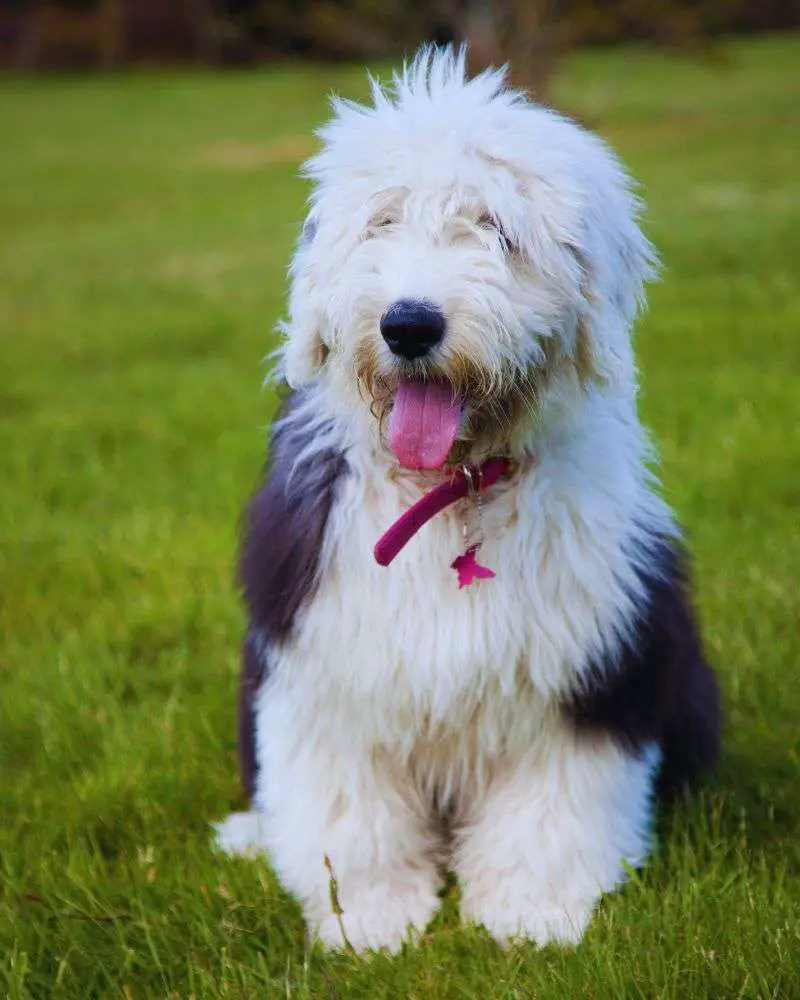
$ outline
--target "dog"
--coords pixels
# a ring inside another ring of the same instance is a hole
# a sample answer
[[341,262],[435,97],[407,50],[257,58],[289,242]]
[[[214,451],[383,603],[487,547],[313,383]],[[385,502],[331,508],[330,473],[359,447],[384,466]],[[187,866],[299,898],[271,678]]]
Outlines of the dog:
[[310,934],[326,946],[397,950],[436,914],[444,868],[458,876],[462,919],[485,927],[501,944],[518,938],[566,944],[579,941],[600,895],[612,890],[649,855],[655,802],[703,774],[718,753],[720,705],[715,675],[705,660],[690,601],[687,560],[673,514],[658,492],[653,450],[637,415],[637,377],[630,332],[658,259],[638,225],[641,208],[628,175],[603,140],[509,87],[502,69],[467,78],[464,50],[423,48],[385,88],[373,80],[369,106],[336,99],[318,151],[304,167],[314,192],[290,270],[290,301],[277,370],[289,389],[271,434],[266,477],[246,512],[240,574],[250,623],[244,645],[239,717],[243,772],[253,808],[218,825],[218,844],[232,854],[266,853],[282,883],[302,903]]

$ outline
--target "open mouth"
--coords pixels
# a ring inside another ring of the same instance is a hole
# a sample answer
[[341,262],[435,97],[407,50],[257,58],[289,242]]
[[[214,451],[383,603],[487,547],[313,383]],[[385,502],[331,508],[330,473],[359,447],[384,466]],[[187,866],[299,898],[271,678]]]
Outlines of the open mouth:
[[461,425],[464,407],[461,398],[454,394],[452,387],[443,381],[400,378],[389,422],[389,441],[391,449],[400,464],[409,469],[438,469],[442,467],[452,447]]

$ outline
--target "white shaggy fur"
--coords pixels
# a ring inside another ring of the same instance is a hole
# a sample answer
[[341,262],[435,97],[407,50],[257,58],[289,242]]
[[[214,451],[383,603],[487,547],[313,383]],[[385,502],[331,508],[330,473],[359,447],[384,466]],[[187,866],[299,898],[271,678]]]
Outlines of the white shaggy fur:
[[[270,677],[259,695],[257,722],[258,787],[251,814],[238,814],[219,826],[219,843],[230,852],[266,851],[283,883],[302,901],[312,932],[328,944],[341,945],[341,926],[354,947],[399,947],[411,927],[421,932],[437,908],[441,863],[451,863],[462,885],[462,915],[486,926],[501,942],[521,934],[537,941],[577,942],[599,897],[646,857],[650,840],[651,790],[660,752],[626,753],[605,736],[577,738],[558,708],[593,659],[615,651],[643,598],[638,570],[653,537],[674,535],[672,516],[653,488],[648,443],[638,421],[630,327],[653,266],[652,250],[635,223],[638,206],[623,170],[601,140],[505,88],[501,72],[465,82],[463,54],[423,52],[387,92],[374,86],[372,108],[336,101],[334,119],[320,131],[324,146],[307,167],[314,184],[309,219],[294,260],[281,370],[291,386],[307,388],[304,404],[285,418],[299,429],[320,428],[296,459],[298,467],[331,445],[346,455],[349,471],[335,494],[313,598],[298,615],[293,639],[270,651]],[[378,567],[371,554],[377,537],[441,475],[399,470],[355,375],[359,351],[367,346],[389,379],[396,363],[381,338],[378,321],[389,305],[403,297],[433,300],[448,317],[441,368],[465,356],[484,372],[491,392],[501,392],[511,375],[550,359],[550,378],[522,419],[500,428],[491,443],[475,440],[471,458],[504,453],[519,461],[516,473],[487,492],[482,560],[497,571],[496,579],[460,592],[449,564],[462,548],[460,507],[450,508],[427,525],[389,568]],[[331,913],[327,856],[336,874],[343,917]]]

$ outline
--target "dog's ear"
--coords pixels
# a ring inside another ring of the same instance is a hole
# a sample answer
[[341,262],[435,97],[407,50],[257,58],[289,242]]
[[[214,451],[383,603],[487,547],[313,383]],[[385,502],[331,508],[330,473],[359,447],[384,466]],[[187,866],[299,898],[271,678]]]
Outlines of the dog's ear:
[[317,377],[328,356],[329,351],[320,334],[318,324],[311,315],[304,315],[302,319],[293,312],[293,317],[289,322],[281,324],[284,340],[280,354],[282,376],[291,388],[298,389],[311,382]]
[[281,351],[282,375],[291,387],[297,389],[313,380],[318,374],[328,355],[328,349],[321,334],[321,316],[316,304],[317,299],[316,286],[311,265],[311,253],[317,230],[317,221],[313,214],[306,218],[290,268],[291,285],[289,307],[290,317],[288,322],[281,324],[284,341]]
[[641,203],[630,192],[625,175],[621,171],[594,204],[587,206],[588,218],[584,221],[582,245],[570,248],[580,267],[582,308],[575,332],[574,357],[581,379],[619,387],[632,387],[635,383],[635,366],[631,340],[632,325],[645,300],[644,285],[657,275],[657,258],[653,247],[641,231],[637,218]]

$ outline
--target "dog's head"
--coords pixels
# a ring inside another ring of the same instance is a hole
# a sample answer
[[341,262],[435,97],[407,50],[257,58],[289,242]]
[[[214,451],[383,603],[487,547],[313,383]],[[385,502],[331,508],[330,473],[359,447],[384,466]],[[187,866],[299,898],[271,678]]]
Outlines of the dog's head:
[[502,70],[466,80],[464,53],[425,49],[385,91],[374,83],[371,107],[335,100],[333,119],[321,129],[322,148],[305,167],[314,184],[310,210],[291,269],[290,318],[284,328],[283,371],[292,387],[320,378],[357,402],[364,419],[387,428],[388,444],[402,465],[430,469],[499,451],[511,451],[541,412],[545,401],[593,391],[633,394],[635,374],[630,343],[631,324],[654,264],[653,251],[636,224],[639,205],[624,170],[601,139],[506,87]]

